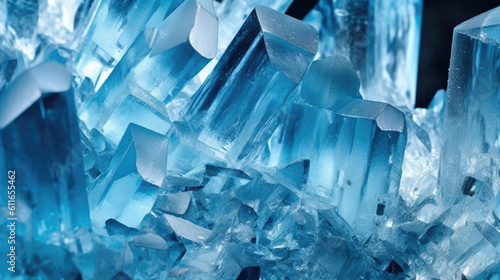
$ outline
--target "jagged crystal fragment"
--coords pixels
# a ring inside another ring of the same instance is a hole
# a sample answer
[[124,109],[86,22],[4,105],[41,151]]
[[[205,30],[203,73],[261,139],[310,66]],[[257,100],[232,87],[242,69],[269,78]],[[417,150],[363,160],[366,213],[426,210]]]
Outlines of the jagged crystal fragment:
[[[317,50],[317,33],[313,27],[263,6],[258,6],[250,15],[212,73],[195,95],[193,104],[189,110],[190,117],[196,114],[205,115],[205,126],[200,133],[198,139],[209,146],[221,157],[226,157],[235,161],[240,161],[267,140],[277,125],[275,118],[281,108],[302,78]],[[285,30],[282,26],[289,26]]]
[[134,124],[130,124],[117,148],[109,166],[107,176],[100,178],[89,190],[89,196],[92,220],[97,223],[101,228],[108,219],[113,219],[129,227],[137,227],[146,214],[150,212],[156,200],[166,175],[167,165],[168,137]]

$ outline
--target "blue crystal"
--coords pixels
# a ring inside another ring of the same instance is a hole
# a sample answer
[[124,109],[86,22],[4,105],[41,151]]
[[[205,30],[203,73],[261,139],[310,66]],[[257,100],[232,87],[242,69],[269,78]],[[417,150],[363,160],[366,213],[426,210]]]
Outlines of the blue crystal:
[[[198,139],[209,146],[221,157],[227,156],[231,160],[240,161],[262,142],[267,140],[276,126],[274,118],[302,78],[317,49],[317,32],[310,26],[299,21],[262,6],[258,6],[250,15],[212,73],[195,95],[193,104],[189,111],[189,115],[201,114],[205,115],[205,126],[201,131]],[[286,25],[291,26],[286,30],[279,27]],[[295,66],[290,68],[290,62]]]
[[444,126],[443,147],[441,158],[439,179],[440,189],[440,197],[446,205],[450,205],[460,198],[461,186],[464,179],[469,176],[487,181],[490,181],[497,176],[499,150],[498,145],[498,95],[500,84],[498,59],[500,55],[499,45],[500,37],[498,30],[500,23],[497,19],[500,14],[500,7],[492,10],[467,21],[457,26],[454,32]]
[[83,227],[89,226],[88,205],[85,192],[84,178],[81,152],[75,108],[71,85],[71,76],[64,66],[53,63],[46,63],[30,69],[22,73],[8,86],[0,97],[0,126],[2,135],[5,166],[7,170],[16,170],[17,175],[16,186],[18,194],[18,203],[24,203],[32,209],[31,218],[35,240],[42,242],[48,241],[52,233],[58,233],[61,228],[69,231]]
[[423,0],[356,0],[340,1],[320,0],[316,6],[304,20],[314,25],[320,32],[319,55],[323,57],[338,53],[342,54],[350,58],[362,81],[362,95],[366,99],[390,103],[395,106],[405,106],[412,109],[415,104],[418,60]]
[[[62,267],[57,265],[57,257],[69,257],[71,248],[74,244],[71,239],[77,231],[90,227],[88,202],[85,190],[85,181],[75,105],[70,74],[64,66],[53,63],[45,63],[29,69],[18,75],[5,89],[0,96],[0,165],[3,173],[0,177],[7,183],[7,173],[15,189],[15,213],[4,212],[5,223],[2,223],[2,233],[8,234],[6,224],[13,221],[16,225],[17,273],[24,273],[36,265],[36,258],[44,258],[43,270],[46,277],[74,277],[78,272],[72,263],[68,263]],[[1,195],[1,207],[7,211],[8,200],[7,191]],[[1,247],[7,252],[7,242]],[[8,222],[7,218],[16,218]]]
[[353,99],[335,111],[330,120],[323,129],[319,129],[314,144],[311,159],[311,165],[306,192],[319,198],[325,203],[337,206],[341,216],[359,230],[360,234],[366,234],[371,226],[370,222],[376,214],[378,202],[393,199],[397,196],[401,175],[401,170],[406,142],[406,127],[404,114],[391,106],[386,104],[357,99]]
[[167,15],[181,2],[177,0],[167,1],[137,1],[104,0],[99,2],[97,9],[87,32],[80,51],[74,62],[76,70],[84,76],[91,78],[98,88],[106,79],[111,71],[117,64],[149,21],[156,11],[163,12],[161,18]]
[[263,5],[279,12],[284,13],[293,1],[291,0],[252,0],[248,1],[238,0],[233,1],[231,0],[224,0],[217,9],[217,13],[221,23],[219,32],[220,48],[224,52],[254,8],[259,5]]
[[99,179],[89,191],[89,196],[92,220],[101,228],[108,219],[113,219],[129,227],[137,227],[146,214],[150,212],[155,202],[166,175],[166,171],[168,144],[168,137],[159,134],[134,124],[130,124],[117,148],[109,166],[108,175]]
[[[91,128],[97,128],[116,145],[128,124],[133,122],[163,134],[169,129],[170,125],[166,110],[160,101],[168,101],[176,95],[191,78],[199,71],[215,56],[216,48],[217,19],[214,14],[213,6],[210,1],[190,0],[184,2],[157,27],[148,29],[140,34],[99,90],[81,112],[79,117]],[[173,22],[183,21],[183,29],[174,28]]]

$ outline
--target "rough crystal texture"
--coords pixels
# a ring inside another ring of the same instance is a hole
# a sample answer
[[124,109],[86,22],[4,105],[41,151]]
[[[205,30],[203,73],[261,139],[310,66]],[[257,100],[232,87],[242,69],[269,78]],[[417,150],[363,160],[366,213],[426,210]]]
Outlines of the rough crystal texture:
[[497,190],[499,185],[499,175],[497,171],[500,161],[498,109],[500,89],[500,69],[498,62],[500,55],[500,35],[499,31],[500,25],[500,8],[496,8],[461,24],[455,28],[452,51],[447,96],[447,105],[445,115],[443,146],[440,169],[440,195],[444,203],[450,204],[460,197],[460,187],[467,175],[485,181]]
[[[72,264],[68,264],[68,269],[59,273],[54,265],[58,262],[54,259],[58,253],[61,257],[68,254],[74,244],[72,238],[77,231],[90,226],[88,202],[85,190],[85,183],[75,105],[70,74],[64,66],[53,63],[45,63],[30,69],[22,73],[8,85],[0,97],[0,165],[3,173],[1,177],[7,185],[7,174],[9,178],[10,193],[2,192],[1,204],[4,221],[2,225],[2,234],[11,234],[6,225],[15,223],[17,257],[24,259],[22,263],[18,260],[16,270],[20,273],[28,273],[35,264],[37,258],[43,257],[37,249],[47,252],[46,265],[51,269],[55,269],[54,276],[59,278],[66,273],[68,277],[76,275],[71,269]],[[6,243],[1,247],[6,253],[13,243]]]
[[354,0],[342,1],[320,0],[315,8],[306,16],[305,21],[314,25],[320,32],[319,54],[323,57],[337,53],[342,54],[350,58],[362,81],[362,94],[365,99],[386,102],[395,106],[405,106],[412,109],[415,104],[418,59],[423,0]]
[[[250,15],[238,34],[229,47],[215,69],[195,95],[193,104],[189,110],[191,116],[196,115],[204,117],[205,127],[200,131],[199,140],[211,147],[219,157],[226,157],[234,161],[240,161],[256,149],[259,142],[266,141],[276,126],[275,117],[292,92],[297,86],[308,67],[317,50],[317,33],[311,26],[262,6],[258,6]],[[280,28],[288,25],[287,29]]]

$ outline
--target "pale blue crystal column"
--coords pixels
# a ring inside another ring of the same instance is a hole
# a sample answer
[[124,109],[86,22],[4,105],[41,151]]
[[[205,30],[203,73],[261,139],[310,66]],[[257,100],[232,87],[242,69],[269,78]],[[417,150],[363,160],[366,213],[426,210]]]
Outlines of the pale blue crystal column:
[[394,200],[397,196],[401,175],[402,164],[406,142],[406,125],[404,114],[388,104],[357,99],[353,99],[332,113],[331,122],[323,129],[318,131],[314,139],[309,178],[305,192],[315,197],[320,202],[338,207],[339,214],[361,234],[368,234],[376,216],[378,204]]
[[[63,237],[56,234],[66,231],[70,233],[80,228],[90,226],[88,206],[77,118],[71,82],[71,75],[64,66],[53,63],[46,63],[28,70],[17,77],[0,96],[0,130],[4,153],[4,165],[7,170],[16,170],[16,196],[19,224],[24,223],[30,224],[32,236],[19,234],[19,238],[33,239],[43,243],[56,242],[57,238],[62,242]],[[23,203],[32,213],[28,216],[22,216],[30,212],[20,210]],[[2,195],[2,205],[6,206],[6,192]]]
[[164,134],[170,126],[163,102],[168,102],[182,89],[184,85],[200,71],[215,55],[217,50],[217,20],[211,0],[187,0],[181,5],[157,27],[148,29],[140,34],[106,81],[80,114],[80,117],[90,129],[95,128],[99,130],[115,144],[119,141],[128,124],[132,122]]
[[104,81],[126,52],[140,32],[144,30],[148,22],[157,11],[164,12],[165,16],[175,7],[181,2],[178,0],[170,0],[166,1],[152,0],[145,1],[141,0],[124,1],[120,0],[102,0],[99,5],[87,32],[79,53],[74,60],[75,70],[82,75],[90,78],[98,88]]
[[396,106],[405,106],[411,108],[415,106],[417,73],[423,0],[351,0],[343,1],[321,0],[304,20],[314,25],[320,32],[319,52],[322,57],[338,53],[342,54],[350,58],[362,81],[362,94],[365,99],[386,102]]
[[444,127],[444,142],[441,157],[439,180],[440,195],[446,206],[452,203],[461,195],[461,188],[467,175],[494,184],[498,184],[498,170],[500,166],[500,142],[499,138],[500,122],[500,115],[499,111],[500,101],[500,6],[461,24],[454,29],[454,34],[448,85]]
[[263,6],[258,6],[251,14],[227,50],[219,63],[203,85],[194,96],[194,101],[187,115],[204,115],[206,124],[199,135],[198,139],[211,147],[218,156],[228,158],[237,161],[241,160],[267,141],[277,125],[275,117],[279,112],[281,108],[302,78],[317,50],[317,33],[312,26],[299,21]]

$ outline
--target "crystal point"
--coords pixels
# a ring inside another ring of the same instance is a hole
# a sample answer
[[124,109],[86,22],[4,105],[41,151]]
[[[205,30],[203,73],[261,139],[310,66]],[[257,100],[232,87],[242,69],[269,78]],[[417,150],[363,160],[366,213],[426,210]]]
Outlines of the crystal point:
[[[317,50],[316,46],[317,34],[313,27],[263,6],[259,6],[250,15],[212,73],[195,95],[193,103],[187,114],[192,117],[197,114],[204,114],[206,125],[201,132],[198,139],[213,149],[215,153],[221,157],[227,156],[238,162],[259,146],[260,142],[266,141],[276,124],[274,120],[277,113],[290,96],[307,69]],[[291,27],[286,29],[278,28],[286,24]]]

